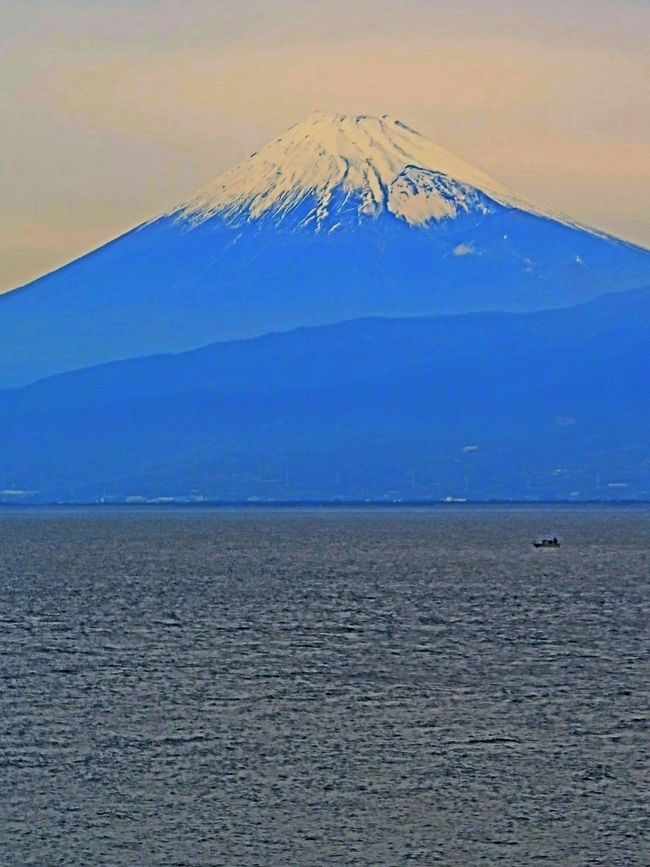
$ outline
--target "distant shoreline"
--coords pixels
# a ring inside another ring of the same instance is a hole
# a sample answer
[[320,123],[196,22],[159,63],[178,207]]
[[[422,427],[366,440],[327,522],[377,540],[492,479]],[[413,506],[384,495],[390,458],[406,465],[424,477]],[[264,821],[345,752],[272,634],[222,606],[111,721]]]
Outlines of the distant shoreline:
[[84,501],[56,502],[0,502],[0,511],[11,509],[68,509],[72,508],[95,509],[190,509],[194,510],[207,509],[255,510],[344,509],[374,510],[425,509],[457,509],[492,506],[497,507],[568,507],[572,508],[593,507],[625,507],[650,506],[650,499],[628,500],[499,500],[472,500],[447,502],[438,500],[388,501],[380,500],[306,500],[292,501],[204,500],[199,502],[178,500],[161,502],[153,499],[148,501],[129,502],[125,501],[103,502]]

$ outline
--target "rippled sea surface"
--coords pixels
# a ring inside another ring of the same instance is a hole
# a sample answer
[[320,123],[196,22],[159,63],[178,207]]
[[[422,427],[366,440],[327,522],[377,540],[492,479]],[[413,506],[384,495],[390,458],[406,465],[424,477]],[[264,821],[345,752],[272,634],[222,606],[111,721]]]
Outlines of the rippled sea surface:
[[[648,865],[648,580],[650,573],[650,511],[640,508],[459,508],[419,510],[6,510],[0,513],[0,860],[2,866],[228,865],[234,867],[289,865],[513,865]],[[560,550],[534,550],[531,539],[551,531],[564,539]]]

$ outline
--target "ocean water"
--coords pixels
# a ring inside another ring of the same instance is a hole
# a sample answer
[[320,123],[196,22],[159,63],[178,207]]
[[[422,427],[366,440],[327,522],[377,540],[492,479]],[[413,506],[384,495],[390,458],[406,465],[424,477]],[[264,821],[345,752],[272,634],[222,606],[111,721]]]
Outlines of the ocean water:
[[[414,510],[8,509],[0,512],[0,865],[233,867],[455,865],[648,865],[648,759],[650,510],[642,508],[477,508],[461,507]],[[559,550],[533,550],[533,537],[552,531],[564,540]]]

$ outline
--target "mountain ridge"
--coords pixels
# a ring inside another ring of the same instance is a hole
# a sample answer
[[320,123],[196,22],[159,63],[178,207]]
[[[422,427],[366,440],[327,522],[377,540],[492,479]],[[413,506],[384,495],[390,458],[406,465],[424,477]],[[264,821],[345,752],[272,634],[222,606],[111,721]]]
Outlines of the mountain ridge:
[[507,499],[550,498],[647,497],[650,490],[650,451],[646,420],[650,413],[650,289],[606,296],[575,308],[520,314],[489,313],[399,321],[371,319],[275,334],[177,355],[118,362],[0,393],[0,490],[38,490],[32,501],[93,501],[104,496],[204,496],[215,499],[279,498],[443,498],[448,495]]
[[[178,353],[164,353],[138,358],[117,360],[86,368],[57,374],[16,388],[0,389],[0,396],[12,393],[32,393],[47,385],[78,379],[90,379],[95,372],[105,371],[109,372],[130,371],[157,362],[173,364],[181,359],[195,360],[197,370],[203,369],[206,361],[213,352],[245,351],[249,345],[268,346],[269,359],[274,357],[276,343],[304,335],[315,336],[322,334],[330,335],[355,330],[361,325],[376,326],[380,333],[383,323],[392,328],[403,326],[410,343],[418,332],[426,336],[430,330],[440,333],[439,328],[448,328],[452,334],[471,335],[474,323],[482,327],[490,322],[499,326],[502,336],[520,336],[517,326],[524,322],[537,324],[540,332],[545,332],[551,346],[555,339],[567,339],[561,330],[558,337],[558,324],[562,324],[563,313],[569,309],[580,320],[579,335],[581,339],[613,329],[621,313],[628,325],[631,316],[636,326],[650,328],[650,286],[615,294],[615,299],[605,295],[583,302],[575,307],[534,311],[530,313],[491,311],[421,317],[401,317],[397,318],[373,316],[314,326],[302,326],[286,331],[270,332],[260,336],[213,343]],[[417,341],[412,346],[414,355],[421,351]],[[378,345],[375,339],[373,350]],[[127,378],[132,381],[130,372]]]

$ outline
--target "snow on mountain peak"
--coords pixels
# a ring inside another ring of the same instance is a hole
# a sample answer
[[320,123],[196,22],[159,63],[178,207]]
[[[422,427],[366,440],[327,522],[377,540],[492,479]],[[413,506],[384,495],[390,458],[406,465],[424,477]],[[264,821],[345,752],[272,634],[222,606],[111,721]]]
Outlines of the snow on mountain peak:
[[414,226],[455,215],[472,207],[487,208],[481,193],[501,203],[514,203],[514,199],[506,188],[428,140],[398,120],[387,117],[315,114],[290,128],[286,133],[210,184],[174,212],[181,218],[199,223],[217,214],[230,218],[246,217],[253,220],[269,213],[282,216],[304,201],[312,204],[304,223],[319,225],[340,208],[354,203],[359,216],[376,216],[385,209]]

